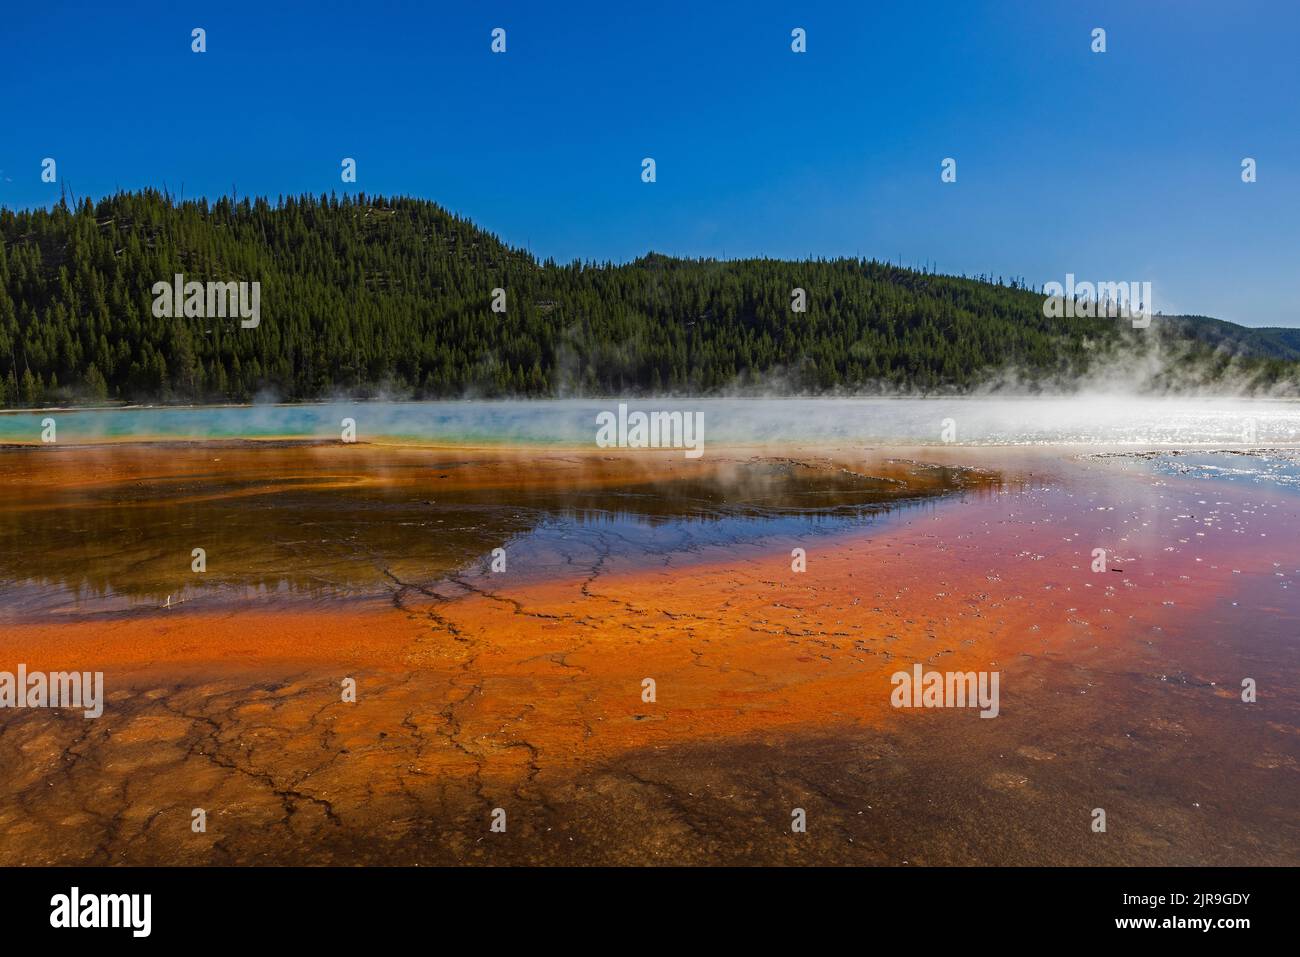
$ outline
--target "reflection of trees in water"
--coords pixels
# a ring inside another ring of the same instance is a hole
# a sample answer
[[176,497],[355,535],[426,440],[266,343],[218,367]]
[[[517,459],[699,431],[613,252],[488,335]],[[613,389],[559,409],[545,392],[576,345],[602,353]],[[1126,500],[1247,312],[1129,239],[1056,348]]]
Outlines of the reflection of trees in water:
[[[379,585],[383,566],[390,561],[418,562],[422,568],[436,572],[453,569],[530,527],[536,520],[528,510],[386,501],[334,494],[294,494],[185,503],[164,502],[123,506],[76,507],[0,512],[0,577],[13,582],[34,582],[101,599],[114,594],[159,601],[221,589],[224,598],[289,591],[317,596]],[[206,573],[191,571],[191,552],[196,546],[206,550]]]
[[[837,531],[886,513],[956,493],[984,496],[1002,486],[999,475],[962,469],[923,468],[908,482],[797,463],[746,463],[703,477],[586,488],[538,487],[424,489],[360,486],[305,491],[300,485],[268,492],[265,478],[243,482],[227,476],[189,476],[182,482],[134,482],[85,491],[52,489],[37,508],[0,510],[0,576],[9,583],[9,611],[124,597],[124,604],[217,598],[227,603],[289,593],[320,599],[387,592],[391,573],[404,581],[430,582],[485,561],[493,548],[530,536],[526,547],[555,551],[565,528],[610,535],[609,546],[630,554],[747,541],[808,530]],[[207,572],[191,572],[191,551],[198,546],[206,550]],[[654,530],[674,526],[689,529],[680,536],[656,536]]]

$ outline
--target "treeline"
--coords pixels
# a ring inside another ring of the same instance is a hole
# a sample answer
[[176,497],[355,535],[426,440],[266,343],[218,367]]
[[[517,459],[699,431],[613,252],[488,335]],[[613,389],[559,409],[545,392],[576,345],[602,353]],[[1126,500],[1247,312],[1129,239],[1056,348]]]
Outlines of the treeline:
[[[268,395],[287,400],[384,392],[404,397],[539,396],[765,389],[790,393],[967,390],[1010,368],[1025,383],[1056,381],[1083,374],[1102,358],[1139,341],[1115,319],[1045,319],[1040,295],[1019,285],[935,275],[871,261],[679,260],[652,254],[627,265],[541,262],[426,200],[358,196],[176,202],[155,190],[29,212],[0,211],[0,404],[15,407],[74,401],[233,401]],[[260,282],[261,322],[243,329],[238,318],[155,318],[153,286],[181,272],[187,281]],[[1237,359],[1183,334],[1180,362],[1204,381],[1245,371],[1262,388],[1295,376],[1295,363],[1267,357]],[[791,309],[796,287],[806,291],[806,312]],[[504,289],[504,312],[493,311],[495,289]]]

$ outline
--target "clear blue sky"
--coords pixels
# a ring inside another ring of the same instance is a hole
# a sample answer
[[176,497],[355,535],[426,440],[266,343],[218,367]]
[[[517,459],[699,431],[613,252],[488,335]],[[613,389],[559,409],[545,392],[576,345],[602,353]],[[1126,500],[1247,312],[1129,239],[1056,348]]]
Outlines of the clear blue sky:
[[[1300,6],[1294,2],[1012,0],[860,0],[818,3],[528,2],[96,3],[7,3],[0,24],[0,205],[48,206],[59,188],[39,181],[42,157],[55,157],[61,178],[80,196],[164,184],[187,195],[314,193],[349,190],[428,197],[543,257],[626,260],[651,250],[686,256],[868,256],[970,274],[1022,276],[1035,285],[1054,280],[1152,281],[1157,310],[1209,314],[1252,325],[1300,325],[1295,288],[1300,249]],[[1258,161],[1258,183],[1242,184],[1239,164],[1246,155]],[[356,188],[338,178],[344,155],[359,162]],[[507,54],[490,53],[490,30],[507,29]],[[190,30],[205,27],[209,52],[191,53]],[[808,53],[791,53],[790,30],[807,29]],[[957,159],[957,183],[940,183],[942,158]],[[1106,28],[1108,53],[1090,52],[1090,31]],[[644,156],[657,160],[658,182],[640,182]]]

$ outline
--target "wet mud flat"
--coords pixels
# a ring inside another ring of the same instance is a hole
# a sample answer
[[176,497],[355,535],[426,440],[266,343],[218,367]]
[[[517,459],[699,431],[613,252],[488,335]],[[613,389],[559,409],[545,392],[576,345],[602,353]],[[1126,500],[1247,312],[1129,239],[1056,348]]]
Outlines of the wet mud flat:
[[[1298,498],[1259,476],[1288,455],[1273,451],[1233,476],[1168,467],[1172,457],[981,449],[727,451],[692,462],[678,456],[209,443],[0,453],[1,667],[102,669],[109,694],[102,719],[42,709],[0,711],[0,855],[6,863],[365,863],[1294,864],[1300,861]],[[919,662],[928,668],[1001,672],[1000,715],[988,721],[971,709],[893,709],[890,676]],[[206,546],[210,570],[201,578],[189,570],[193,546]],[[1255,704],[1240,701],[1244,677],[1260,688]],[[1092,572],[1094,548],[1108,551],[1108,570]],[[792,572],[792,548],[805,549],[806,572]],[[805,811],[807,833],[791,832],[793,810]],[[1106,810],[1107,831],[1092,830],[1094,809]]]

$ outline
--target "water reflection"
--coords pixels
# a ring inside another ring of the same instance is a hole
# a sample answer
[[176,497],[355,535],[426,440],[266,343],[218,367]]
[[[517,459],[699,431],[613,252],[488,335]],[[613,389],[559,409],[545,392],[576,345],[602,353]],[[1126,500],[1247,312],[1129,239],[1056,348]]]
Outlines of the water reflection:
[[1293,493],[1300,493],[1300,451],[1279,449],[1261,453],[1222,451],[1212,453],[1190,452],[1171,452],[1152,457],[1152,467],[1157,473],[1271,488],[1275,488]]
[[[320,601],[385,595],[393,579],[424,582],[486,566],[493,548],[508,547],[511,577],[554,574],[598,556],[640,558],[675,553],[684,561],[711,548],[753,546],[776,538],[840,532],[875,520],[885,512],[954,495],[986,494],[1003,483],[997,473],[881,458],[869,466],[826,459],[712,456],[691,463],[675,456],[438,451],[300,443],[208,443],[200,444],[8,449],[0,453],[0,571],[4,592],[0,614],[24,618],[151,611],[170,604],[275,601],[292,596]],[[195,548],[206,552],[206,573],[190,569]]]

